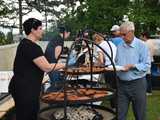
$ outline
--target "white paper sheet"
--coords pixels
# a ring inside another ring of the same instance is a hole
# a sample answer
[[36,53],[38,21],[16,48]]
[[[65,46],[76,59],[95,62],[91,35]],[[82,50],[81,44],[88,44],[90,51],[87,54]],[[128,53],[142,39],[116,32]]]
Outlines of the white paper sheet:
[[[124,66],[120,66],[116,65],[115,67],[117,71],[125,70]],[[109,66],[108,67],[108,68],[113,69],[113,66],[111,65]]]
[[0,71],[0,93],[8,93],[8,86],[11,79],[13,75],[13,72],[11,71]]

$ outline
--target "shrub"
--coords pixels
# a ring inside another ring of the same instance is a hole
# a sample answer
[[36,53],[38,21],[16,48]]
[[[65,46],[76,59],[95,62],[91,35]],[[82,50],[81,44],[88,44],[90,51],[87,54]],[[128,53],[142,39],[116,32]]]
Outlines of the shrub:
[[5,35],[1,30],[0,33],[0,45],[3,45],[13,43],[13,37],[12,32],[8,32],[7,34],[7,38]]

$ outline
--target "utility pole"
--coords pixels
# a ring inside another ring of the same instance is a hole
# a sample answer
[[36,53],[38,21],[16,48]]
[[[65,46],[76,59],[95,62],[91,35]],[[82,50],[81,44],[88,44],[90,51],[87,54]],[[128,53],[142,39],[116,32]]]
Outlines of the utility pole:
[[45,27],[46,30],[44,31],[47,31],[48,24],[47,23],[48,19],[47,21],[47,2],[48,1],[44,0],[45,10],[45,25],[46,29]]
[[22,39],[23,32],[22,27],[22,0],[19,0],[19,37],[21,41]]

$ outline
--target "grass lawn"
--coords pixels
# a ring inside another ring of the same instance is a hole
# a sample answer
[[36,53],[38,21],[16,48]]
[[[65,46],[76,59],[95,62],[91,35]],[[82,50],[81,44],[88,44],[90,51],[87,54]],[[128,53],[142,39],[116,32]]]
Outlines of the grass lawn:
[[[147,120],[160,120],[160,91],[156,90],[158,91],[153,91],[153,95],[149,96],[147,96]],[[13,113],[14,109],[10,110],[12,111],[9,111],[7,115],[3,118],[1,119],[4,120],[14,120],[9,118],[11,117],[9,116],[13,116]],[[129,111],[127,120],[134,120],[133,111],[132,113],[131,106]],[[106,99],[104,103],[103,101],[103,105],[109,104],[109,101],[107,100]]]
[[[148,96],[147,97],[147,119],[145,120],[160,120],[160,90],[158,91],[159,90],[155,91],[154,89],[153,94],[154,95]],[[131,106],[130,107],[127,118],[127,120],[135,120],[134,117]],[[102,104],[107,104],[110,102],[106,101]]]
[[[158,91],[153,91],[153,95],[149,96],[147,96],[147,120],[160,120],[160,91],[156,90]],[[128,119],[126,120],[134,120],[133,113],[131,109],[132,108],[130,108],[128,116]]]

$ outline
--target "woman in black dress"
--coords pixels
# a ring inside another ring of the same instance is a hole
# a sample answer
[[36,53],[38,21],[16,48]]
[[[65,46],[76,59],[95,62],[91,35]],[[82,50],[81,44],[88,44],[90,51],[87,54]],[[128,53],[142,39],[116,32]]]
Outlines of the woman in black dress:
[[15,102],[16,112],[16,120],[37,120],[37,114],[39,110],[39,100],[41,88],[41,83],[43,78],[44,72],[48,72],[52,71],[55,67],[56,71],[58,69],[64,68],[65,64],[58,63],[57,65],[48,63],[48,62],[44,56],[43,52],[40,46],[36,44],[36,41],[40,40],[42,37],[43,32],[42,27],[42,22],[34,18],[30,18],[24,22],[23,25],[24,31],[27,36],[27,37],[20,41],[20,43],[17,48],[16,57],[15,56],[14,66],[13,70],[14,74],[9,85],[9,91],[11,94]]

